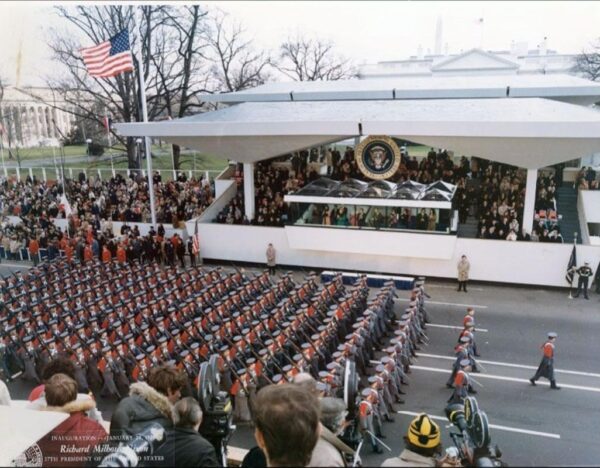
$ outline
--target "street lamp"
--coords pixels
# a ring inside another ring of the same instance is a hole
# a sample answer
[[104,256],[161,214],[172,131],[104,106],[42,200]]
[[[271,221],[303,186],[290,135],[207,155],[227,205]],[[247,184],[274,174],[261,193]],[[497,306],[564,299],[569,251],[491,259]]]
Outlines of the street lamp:
[[90,145],[92,142],[92,140],[90,139],[86,139],[85,141],[87,145],[87,154],[89,158],[91,156],[90,151]]
[[142,150],[141,146],[143,142],[143,139],[141,138],[137,138],[136,140],[136,144],[138,152],[138,167],[141,172],[142,162]]

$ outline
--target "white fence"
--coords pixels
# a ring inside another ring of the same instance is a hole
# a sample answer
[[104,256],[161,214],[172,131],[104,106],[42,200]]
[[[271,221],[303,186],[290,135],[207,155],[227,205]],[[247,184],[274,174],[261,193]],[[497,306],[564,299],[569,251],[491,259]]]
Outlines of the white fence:
[[[8,178],[15,177],[18,179],[23,180],[29,177],[33,178],[34,176],[44,181],[60,179],[61,173],[61,167],[33,167],[29,168],[7,167],[2,168],[3,175]],[[140,172],[146,178],[146,170],[142,169],[138,171],[127,169],[112,169],[108,168],[100,169],[91,169],[83,167],[70,167],[64,169],[65,178],[70,179],[77,178],[82,171],[88,177],[98,177],[101,179],[109,179],[117,174],[127,177],[133,172]],[[202,177],[211,179],[212,180],[219,175],[222,171],[218,170],[190,170],[174,171],[170,170],[153,170],[153,172],[158,172],[164,180],[171,180],[177,177],[177,173],[183,173],[189,178],[194,177],[198,178]]]

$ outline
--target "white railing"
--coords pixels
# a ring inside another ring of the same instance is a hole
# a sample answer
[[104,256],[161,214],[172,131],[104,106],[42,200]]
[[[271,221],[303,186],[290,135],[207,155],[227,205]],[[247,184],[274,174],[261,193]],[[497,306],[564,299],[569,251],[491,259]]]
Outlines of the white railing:
[[[61,173],[61,167],[32,167],[28,168],[8,167],[2,168],[2,173],[4,177],[11,178],[15,177],[20,180],[25,180],[28,176],[32,178],[36,176],[38,180],[48,181],[60,179]],[[77,178],[82,171],[88,177],[98,177],[101,179],[109,179],[117,174],[127,177],[136,170],[124,169],[98,168],[93,169],[82,167],[70,167],[64,169],[65,178],[70,179]],[[223,170],[188,170],[174,171],[171,169],[163,169],[154,171],[160,174],[164,180],[172,180],[179,173],[185,174],[188,178],[195,177],[197,178],[202,177],[214,180]],[[138,171],[146,178],[146,170],[142,169]]]

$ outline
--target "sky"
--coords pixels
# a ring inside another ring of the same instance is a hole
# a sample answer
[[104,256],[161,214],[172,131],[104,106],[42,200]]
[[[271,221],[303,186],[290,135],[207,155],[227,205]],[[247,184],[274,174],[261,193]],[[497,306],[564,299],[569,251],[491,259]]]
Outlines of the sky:
[[[588,49],[600,36],[600,2],[553,2],[547,1],[517,2],[478,2],[364,1],[309,2],[207,1],[197,3],[222,10],[241,22],[258,47],[274,51],[282,41],[299,33],[316,36],[330,40],[335,44],[337,52],[358,64],[403,59],[416,54],[420,45],[426,54],[429,48],[433,52],[437,19],[442,19],[442,42],[451,54],[481,46],[487,50],[509,50],[512,41],[527,42],[530,49],[535,49],[546,36],[548,47],[562,53],[578,53],[584,48]],[[18,80],[20,85],[44,85],[44,77],[53,72],[51,53],[46,44],[50,27],[61,28],[64,24],[53,12],[54,2],[2,2],[0,4],[0,75],[14,85]],[[17,63],[21,64],[19,73]]]

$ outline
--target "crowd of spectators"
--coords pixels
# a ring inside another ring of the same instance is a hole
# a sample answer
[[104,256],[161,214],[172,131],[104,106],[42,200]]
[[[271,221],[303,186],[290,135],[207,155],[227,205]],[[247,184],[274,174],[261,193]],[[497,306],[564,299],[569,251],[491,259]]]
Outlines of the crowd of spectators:
[[[302,173],[297,174],[285,168],[275,167],[271,161],[257,163],[255,167],[255,218],[249,221],[244,211],[244,197],[243,178],[241,174],[241,167],[236,169],[235,179],[237,184],[237,193],[227,206],[220,211],[214,222],[225,224],[232,224],[283,227],[289,218],[289,205],[283,201],[284,195],[295,191],[303,187],[308,181]],[[315,180],[319,177],[315,171],[309,181]]]
[[576,176],[574,187],[578,190],[600,190],[600,180],[597,176],[596,171],[591,167],[587,167],[583,166]]
[[560,230],[557,208],[556,192],[558,185],[554,174],[548,174],[540,172],[537,179],[537,189],[536,193],[534,221],[531,234],[531,239],[535,241],[546,242],[562,243],[563,239]]
[[[411,181],[428,184],[439,180],[456,185],[457,189],[454,198],[454,207],[459,211],[460,221],[464,223],[472,209],[481,208],[479,232],[483,234],[482,227],[486,225],[486,238],[489,238],[491,225],[505,221],[492,212],[493,202],[497,207],[502,204],[504,196],[510,196],[507,224],[517,228],[515,233],[519,233],[517,215],[519,208],[522,216],[522,193],[517,201],[515,191],[521,187],[521,179],[512,181],[518,170],[510,166],[498,164],[488,165],[486,161],[474,157],[470,160],[463,156],[456,162],[448,151],[440,149],[436,151],[432,148],[420,161],[403,149],[398,171],[388,180],[397,183]],[[284,196],[297,190],[320,177],[318,166],[324,163],[328,177],[334,180],[344,181],[350,178],[369,182],[356,166],[353,148],[348,146],[342,155],[338,147],[327,148],[320,156],[315,148],[255,164],[255,219],[249,220],[244,214],[243,181],[241,177],[241,168],[237,169],[236,177],[238,188],[236,195],[226,207],[215,218],[216,223],[238,224],[283,227],[290,218],[289,207],[283,200]],[[386,213],[376,210],[367,217],[366,210],[358,208],[349,213],[347,207],[320,205],[312,213],[312,223],[325,225],[382,227],[423,230],[435,230],[438,217],[433,210],[412,210],[406,209],[390,210]],[[480,193],[466,182],[471,177],[483,177],[485,186],[485,203],[478,205]],[[499,238],[496,226],[491,232],[494,238]],[[290,168],[277,163],[290,161]],[[502,190],[498,191],[499,179],[503,179]],[[502,232],[505,239],[511,230],[507,229]],[[504,216],[504,206],[500,212]]]
[[480,160],[478,166],[479,187],[470,193],[477,199],[478,237],[486,239],[496,239],[517,240],[525,234],[521,228],[522,223],[525,194],[525,184],[524,171],[515,167],[497,163]]
[[[2,194],[0,198],[0,242],[8,259],[19,260],[21,248],[33,248],[32,257],[41,249],[47,249],[50,259],[58,256],[60,240],[68,234],[53,224],[52,218],[69,219],[71,242],[77,234],[76,225],[82,227],[85,234],[90,226],[100,242],[108,236],[107,244],[112,247],[115,256],[118,242],[109,243],[114,236],[112,232],[112,222],[136,223],[150,221],[150,206],[147,179],[137,175],[125,178],[118,174],[109,180],[102,180],[96,177],[87,178],[81,173],[78,180],[66,180],[66,203],[62,185],[54,182],[41,181],[30,177],[22,181],[3,178],[0,182]],[[176,180],[163,181],[158,171],[153,177],[157,222],[161,224],[160,230],[164,231],[163,223],[175,227],[182,227],[182,221],[199,216],[213,201],[213,188],[208,180],[202,177],[198,179],[180,174]],[[22,221],[17,224],[9,223],[8,216],[18,216]],[[133,242],[133,251],[151,251],[150,247],[139,247]],[[122,234],[126,234],[130,226],[125,226]],[[163,259],[170,257],[163,249]],[[102,252],[101,243],[98,255]],[[142,257],[134,253],[134,257]]]
[[[150,222],[150,204],[147,178],[132,172],[128,178],[118,174],[107,180],[92,176],[88,178],[82,173],[75,179],[67,179],[64,187],[67,199],[73,212],[81,218],[89,216],[125,222]],[[175,180],[163,181],[161,176],[157,171],[153,177],[157,222],[171,224],[178,227],[180,221],[190,219],[200,215],[213,200],[213,190],[209,181],[204,178],[189,178],[181,172]],[[1,181],[3,195],[0,206],[3,215],[26,216],[30,213],[38,217],[44,215],[51,218],[66,218],[65,205],[62,200],[63,186],[54,182],[41,181],[28,176],[26,180],[9,180],[4,177]]]

